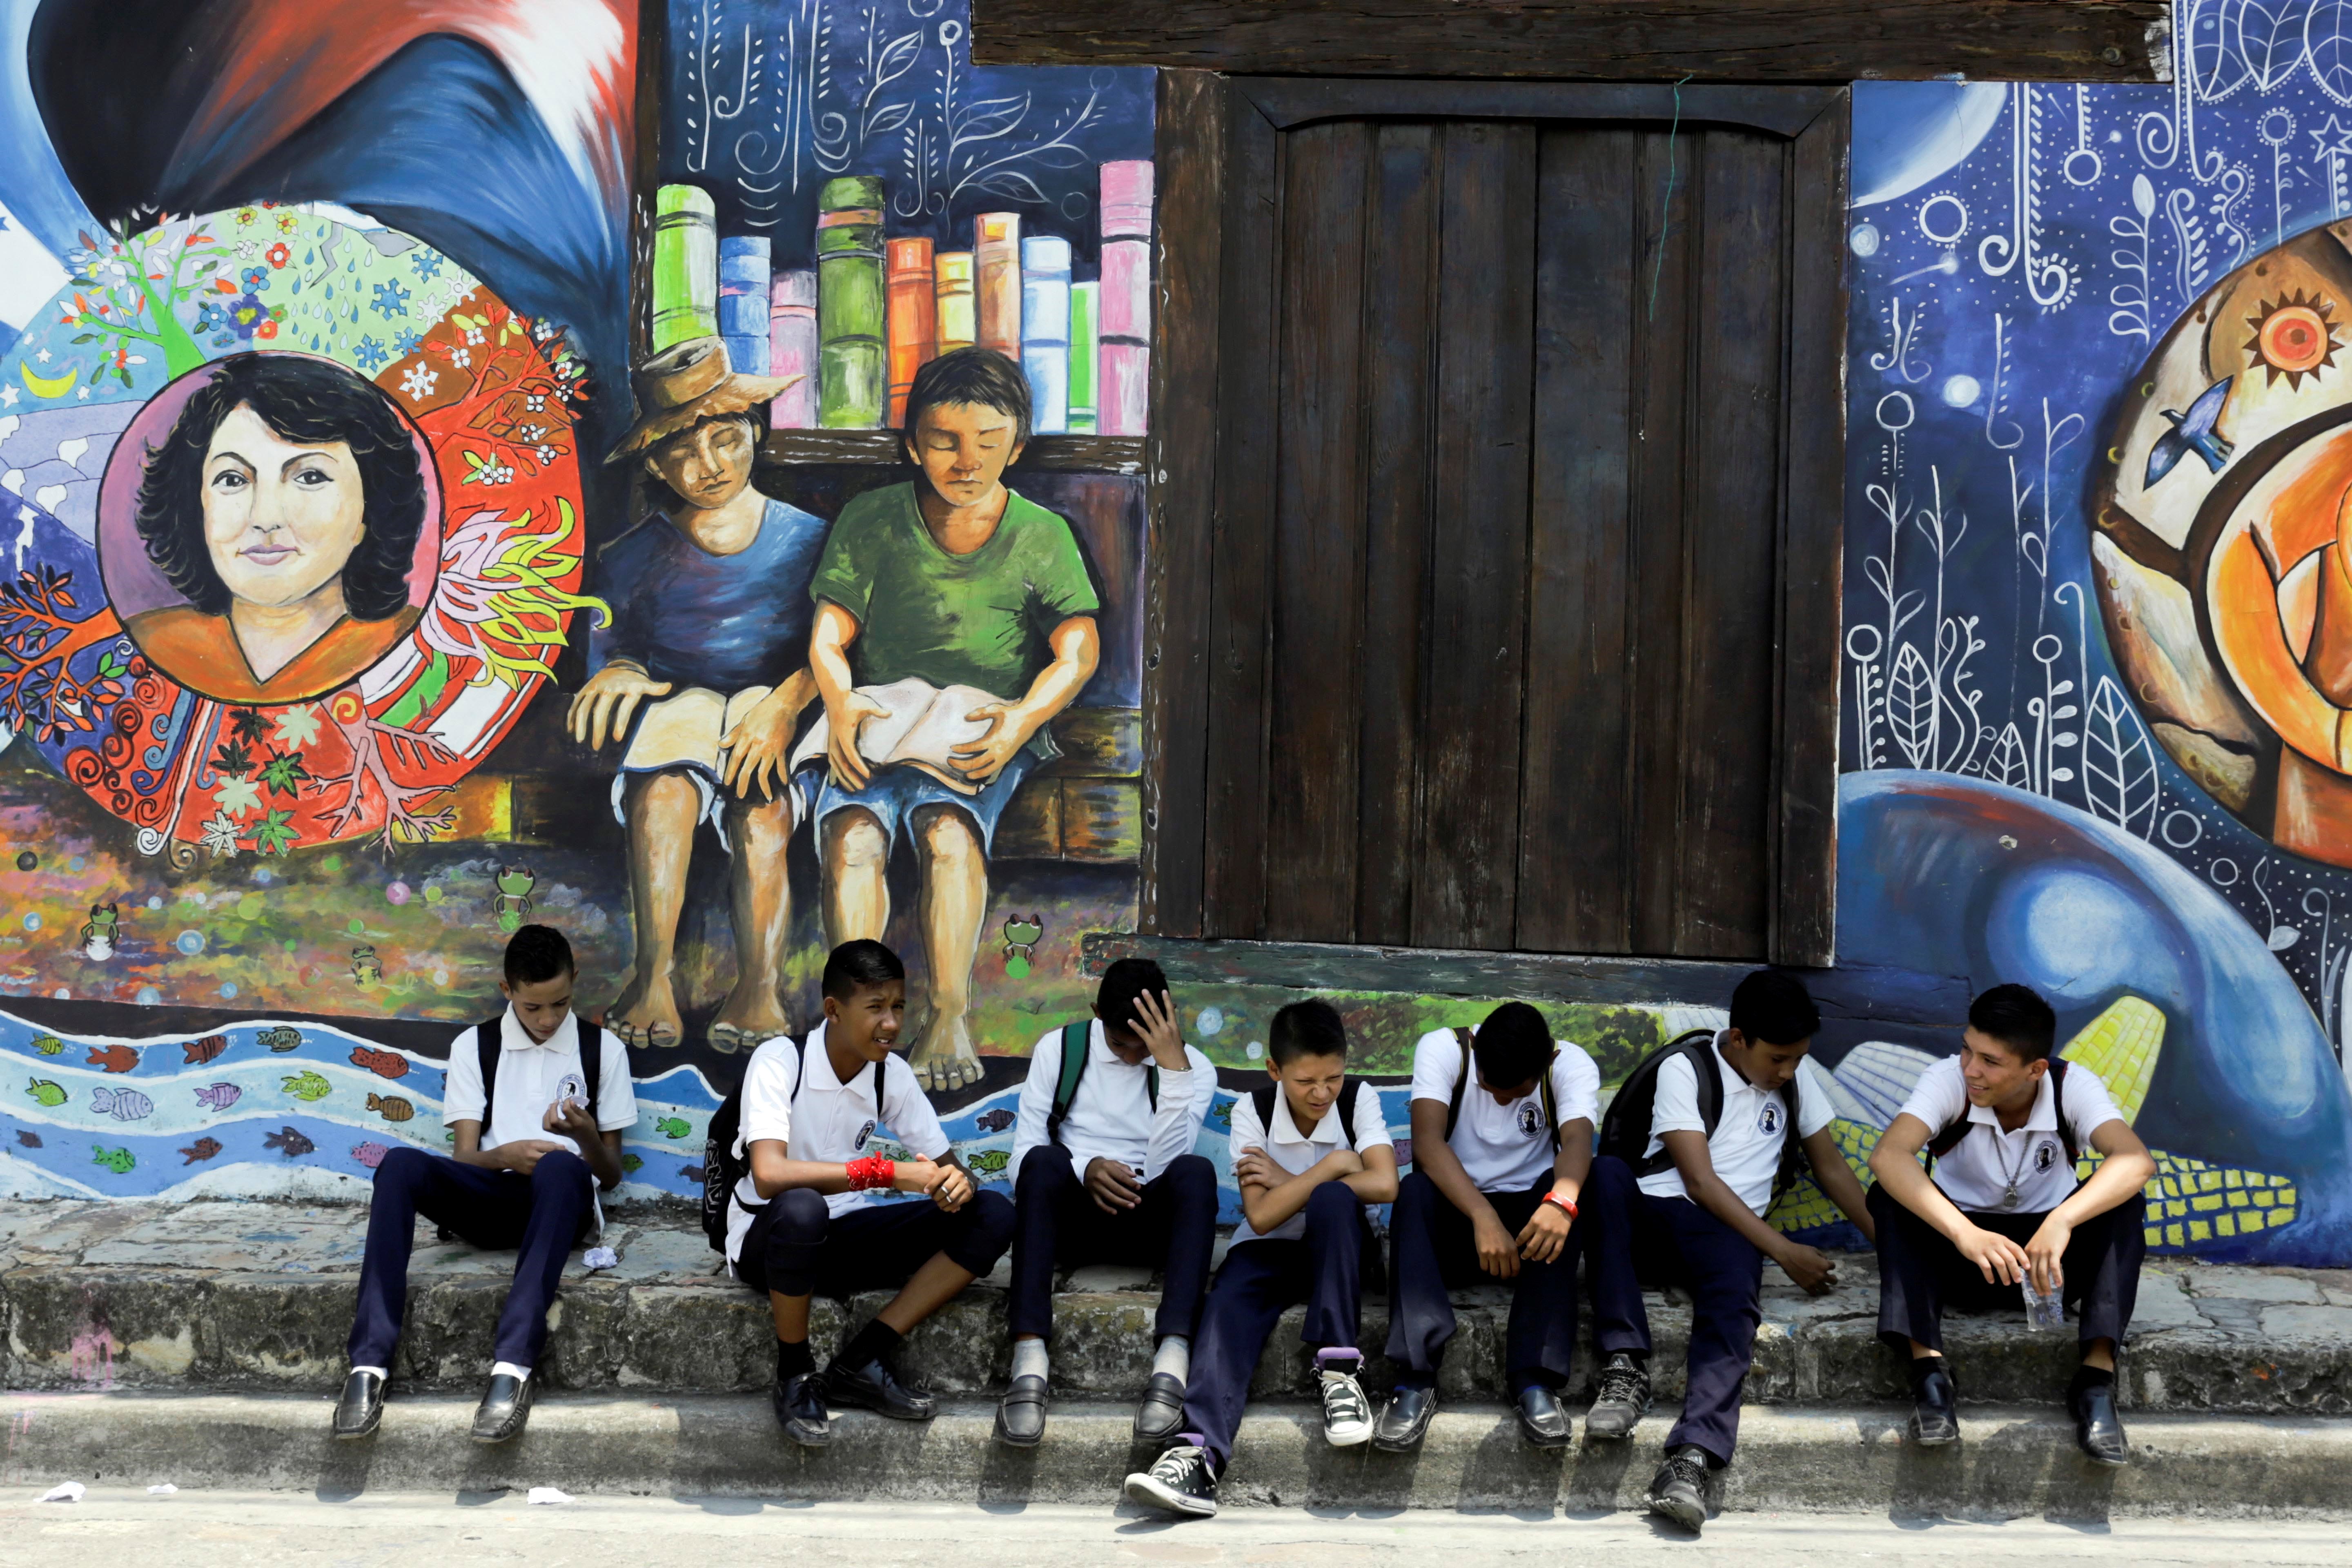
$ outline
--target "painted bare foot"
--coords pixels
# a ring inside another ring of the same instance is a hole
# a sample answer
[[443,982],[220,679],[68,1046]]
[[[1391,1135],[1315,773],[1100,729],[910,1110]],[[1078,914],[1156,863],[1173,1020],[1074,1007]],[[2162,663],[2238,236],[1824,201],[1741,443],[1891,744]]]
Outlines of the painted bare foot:
[[908,1060],[919,1084],[937,1092],[981,1083],[984,1074],[972,1046],[961,1009],[951,1012],[935,1012],[925,1023]]
[[683,1025],[668,978],[664,975],[652,978],[633,978],[606,1013],[604,1023],[626,1043],[633,1046],[667,1047],[678,1045],[683,1040]]
[[752,1049],[768,1040],[791,1033],[788,1020],[770,984],[746,987],[740,984],[730,993],[707,1030],[711,1045],[723,1052]]

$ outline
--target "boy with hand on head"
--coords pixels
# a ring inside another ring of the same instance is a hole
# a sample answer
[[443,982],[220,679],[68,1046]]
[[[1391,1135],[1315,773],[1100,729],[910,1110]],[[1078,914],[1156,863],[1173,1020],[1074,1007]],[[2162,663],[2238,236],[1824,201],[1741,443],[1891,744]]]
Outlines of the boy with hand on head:
[[1447,1290],[1481,1278],[1515,1281],[1505,1365],[1523,1436],[1538,1447],[1564,1447],[1571,1429],[1558,1395],[1569,1378],[1577,1322],[1578,1200],[1591,1162],[1600,1076],[1589,1056],[1574,1043],[1553,1040],[1540,1013],[1523,1002],[1496,1007],[1477,1028],[1439,1029],[1422,1037],[1414,1052],[1411,1108],[1416,1170],[1402,1179],[1391,1223],[1391,1324],[1386,1353],[1397,1369],[1395,1389],[1372,1438],[1377,1447],[1402,1453],[1420,1445],[1437,1406],[1437,1368],[1457,1325]]
[[1207,1284],[1218,1205],[1214,1168],[1192,1150],[1213,1097],[1216,1077],[1205,1055],[1182,1041],[1165,976],[1150,959],[1120,959],[1108,967],[1098,988],[1092,1023],[1074,1023],[1038,1040],[1022,1094],[1011,1159],[1016,1212],[1010,1321],[1013,1345],[1011,1384],[997,1414],[995,1438],[1012,1447],[1034,1447],[1043,1436],[1047,1399],[1053,1279],[1056,1263],[1134,1262],[1158,1265],[1164,1276],[1153,1368],[1135,1426],[1139,1440],[1164,1442],[1181,1425],[1191,1342]]
[[1365,1205],[1394,1202],[1398,1190],[1395,1156],[1376,1091],[1346,1076],[1347,1037],[1339,1014],[1320,999],[1288,1005],[1276,1013],[1268,1037],[1270,1083],[1233,1105],[1230,1149],[1244,1215],[1209,1293],[1182,1410],[1183,1431],[1148,1472],[1131,1473],[1124,1485],[1129,1499],[1171,1512],[1203,1518],[1216,1513],[1216,1491],[1264,1346],[1281,1313],[1296,1302],[1308,1303],[1301,1342],[1316,1348],[1327,1439],[1336,1447],[1363,1444],[1372,1433],[1368,1404],[1359,1379],[1360,1279],[1368,1234]]
[[[2080,1447],[2096,1463],[2122,1467],[2129,1454],[2114,1400],[2115,1355],[2131,1317],[2145,1246],[2143,1190],[2156,1164],[2093,1072],[2053,1057],[2057,1020],[2048,1003],[2026,986],[2002,984],[1973,999],[1959,1056],[1929,1066],[1873,1152],[1869,1164],[1878,1182],[1868,1196],[1881,1259],[1880,1338],[1907,1361],[1916,1403],[1911,1436],[1924,1447],[1957,1441],[1956,1390],[1942,1353],[1941,1315],[1948,1303],[1979,1311],[2020,1307],[2022,1289],[2078,1304],[2081,1365],[2068,1392]],[[2076,1158],[2087,1147],[2105,1157],[2087,1181],[2076,1182]]]
[[625,1047],[613,1034],[578,1020],[572,1006],[576,973],[569,942],[552,927],[530,923],[518,929],[506,945],[500,990],[509,1004],[502,1016],[459,1036],[451,1046],[444,1099],[445,1119],[455,1130],[454,1154],[443,1157],[407,1146],[393,1149],[375,1171],[356,1316],[349,1344],[351,1369],[333,1416],[333,1436],[349,1440],[373,1433],[381,1420],[388,1372],[400,1334],[415,1219],[420,1214],[480,1248],[520,1248],[513,1281],[498,1321],[491,1378],[470,1434],[482,1443],[504,1442],[523,1429],[535,1391],[532,1373],[547,1334],[547,1315],[571,1248],[599,1213],[594,1189],[620,1184],[622,1134],[637,1117]]
[[1648,1493],[1651,1510],[1696,1532],[1704,1525],[1706,1473],[1731,1462],[1758,1323],[1762,1262],[1769,1257],[1808,1293],[1823,1294],[1834,1280],[1831,1260],[1766,1225],[1762,1217],[1805,1162],[1826,1195],[1870,1238],[1875,1226],[1859,1184],[1831,1135],[1832,1105],[1799,1073],[1821,1019],[1801,983],[1784,973],[1758,970],[1734,990],[1727,1029],[1684,1036],[1645,1058],[1612,1100],[1584,1190],[1598,1352],[1604,1359],[1598,1397],[1588,1417],[1587,1440],[1626,1438],[1650,1403],[1649,1332],[1642,1285],[1683,1284],[1694,1298],[1685,1405]]
[[[906,1010],[904,964],[880,942],[857,940],[833,949],[823,973],[824,1021],[803,1041],[772,1039],[752,1054],[742,1086],[735,1158],[749,1162],[730,1205],[728,1258],[738,1279],[768,1294],[778,1343],[772,1406],[788,1439],[810,1447],[830,1441],[829,1404],[865,1408],[898,1420],[930,1420],[933,1398],[901,1385],[888,1358],[904,1336],[995,1265],[1011,1240],[1014,1208],[1002,1194],[977,1190],[903,1058],[894,1053]],[[807,1342],[812,1298],[818,1288],[835,1297],[888,1285],[898,1291],[878,1314],[843,1343],[819,1375]],[[916,1157],[897,1162],[864,1152],[877,1129],[887,1127]]]

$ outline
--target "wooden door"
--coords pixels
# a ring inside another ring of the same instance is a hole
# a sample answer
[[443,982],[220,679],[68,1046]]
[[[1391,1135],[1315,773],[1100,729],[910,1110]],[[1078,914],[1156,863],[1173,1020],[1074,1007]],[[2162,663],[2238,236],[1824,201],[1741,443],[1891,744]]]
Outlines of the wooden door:
[[1841,385],[1843,92],[1820,89],[1709,89],[1233,79],[1223,89],[1212,512],[1196,563],[1167,527],[1166,630],[1197,636],[1199,658],[1162,676],[1160,744],[1197,755],[1197,806],[1181,762],[1162,771],[1150,914],[1164,934],[1456,948],[1827,963],[1832,946]]

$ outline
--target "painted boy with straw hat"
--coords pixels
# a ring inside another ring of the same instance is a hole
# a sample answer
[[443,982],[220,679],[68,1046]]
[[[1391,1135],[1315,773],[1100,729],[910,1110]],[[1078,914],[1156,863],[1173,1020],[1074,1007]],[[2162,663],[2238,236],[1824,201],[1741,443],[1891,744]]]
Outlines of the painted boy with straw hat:
[[789,911],[784,848],[797,823],[796,793],[786,787],[786,757],[801,716],[818,693],[805,663],[813,611],[808,588],[827,533],[823,519],[758,492],[751,483],[762,419],[755,410],[797,380],[734,374],[719,337],[683,342],[647,359],[632,376],[640,417],[606,461],[637,458],[676,498],[601,552],[601,583],[615,611],[599,668],[571,703],[572,735],[596,749],[612,741],[621,751],[613,804],[628,834],[635,951],[634,974],[603,1021],[632,1046],[677,1046],[684,1031],[671,975],[692,841],[698,823],[712,820],[729,854],[738,978],[709,1028],[709,1042],[721,1051],[747,1050],[788,1030],[780,994]]

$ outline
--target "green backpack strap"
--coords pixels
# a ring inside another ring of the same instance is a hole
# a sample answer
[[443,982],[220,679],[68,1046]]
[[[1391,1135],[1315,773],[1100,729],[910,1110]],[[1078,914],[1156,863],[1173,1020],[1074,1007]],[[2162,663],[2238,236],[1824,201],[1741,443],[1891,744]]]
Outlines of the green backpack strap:
[[[1060,1068],[1048,1120],[1048,1137],[1058,1140],[1058,1130],[1069,1111],[1086,1068],[1091,1042],[1091,1020],[1077,1020],[1066,1025],[1062,1030]],[[1157,1083],[1150,1084],[1155,1108]]]

